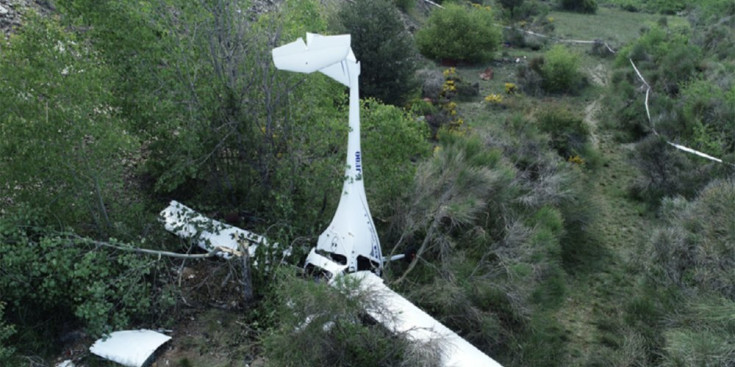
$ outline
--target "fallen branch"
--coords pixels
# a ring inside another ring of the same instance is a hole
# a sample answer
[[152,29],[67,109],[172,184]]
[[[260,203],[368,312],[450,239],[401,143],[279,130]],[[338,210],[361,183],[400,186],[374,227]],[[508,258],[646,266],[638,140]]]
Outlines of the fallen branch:
[[76,238],[85,242],[104,247],[112,248],[125,251],[154,255],[185,259],[200,259],[213,257],[220,253],[227,253],[233,256],[240,257],[242,256],[242,252],[224,247],[216,247],[210,251],[204,254],[184,254],[172,252],[133,247],[122,246],[108,242],[88,239],[76,236]]

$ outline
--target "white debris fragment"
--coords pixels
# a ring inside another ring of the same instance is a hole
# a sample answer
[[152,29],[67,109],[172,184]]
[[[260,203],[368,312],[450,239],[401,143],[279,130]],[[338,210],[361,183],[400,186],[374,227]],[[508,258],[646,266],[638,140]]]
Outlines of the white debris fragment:
[[90,348],[90,352],[101,357],[128,367],[141,367],[153,354],[160,346],[168,341],[172,337],[150,330],[141,329],[143,330],[130,330],[113,332],[105,338],[97,340]]
[[[163,210],[160,215],[163,220],[165,229],[183,238],[193,238],[197,240],[198,246],[206,250],[210,251],[218,247],[225,248],[235,251],[239,250],[238,240],[246,240],[250,242],[254,245],[248,247],[250,257],[254,257],[257,245],[268,245],[267,241],[264,237],[242,229],[208,218],[176,201],[171,201],[168,207]],[[223,253],[222,256],[226,258],[231,257],[230,253]]]

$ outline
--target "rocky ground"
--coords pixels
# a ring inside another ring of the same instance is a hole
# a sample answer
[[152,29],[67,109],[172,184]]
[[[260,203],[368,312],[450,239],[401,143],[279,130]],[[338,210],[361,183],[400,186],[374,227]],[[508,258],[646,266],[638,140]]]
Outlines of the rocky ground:
[[48,14],[54,11],[56,9],[49,0],[0,0],[0,29],[7,40],[9,35],[21,25],[23,17],[30,12],[37,12],[43,14]]

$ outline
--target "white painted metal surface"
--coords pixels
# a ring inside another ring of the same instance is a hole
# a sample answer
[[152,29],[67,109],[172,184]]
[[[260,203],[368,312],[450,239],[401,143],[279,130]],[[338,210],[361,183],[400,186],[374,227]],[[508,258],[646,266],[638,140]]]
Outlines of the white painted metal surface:
[[151,330],[128,330],[114,332],[105,338],[97,340],[90,348],[90,352],[101,357],[120,364],[131,367],[141,367],[161,345],[172,338],[168,336]]
[[[268,246],[268,241],[262,236],[215,220],[204,216],[199,213],[176,201],[171,201],[168,207],[161,211],[160,215],[167,230],[183,238],[190,238],[196,240],[198,246],[207,251],[211,251],[218,247],[224,248],[234,252],[239,251],[238,240],[246,240],[251,244],[248,248],[249,256],[254,257],[257,246],[262,245]],[[231,257],[230,253],[225,252],[221,255],[226,258]]]
[[383,258],[378,237],[368,205],[364,189],[363,158],[360,145],[359,96],[358,80],[360,72],[360,65],[350,47],[350,35],[325,36],[307,33],[307,43],[300,38],[292,43],[276,48],[272,52],[275,66],[280,69],[305,73],[319,71],[350,88],[349,109],[349,128],[345,178],[339,203],[335,214],[329,226],[319,237],[316,248],[312,249],[306,260],[306,264],[321,267],[318,263],[324,263],[323,258],[327,255],[337,266],[346,265],[346,271],[370,270],[380,273],[383,266]]
[[[411,339],[422,342],[437,341],[441,348],[441,364],[446,367],[495,367],[500,365],[454,332],[387,287],[379,276],[383,266],[383,259],[378,238],[367,203],[364,187],[360,144],[359,103],[358,79],[360,72],[360,66],[350,48],[350,35],[324,36],[307,33],[307,42],[301,39],[273,50],[274,65],[280,69],[305,73],[322,72],[350,88],[349,121],[350,130],[348,140],[346,176],[337,210],[329,226],[320,236],[316,245],[307,256],[306,263],[328,273],[331,284],[339,284],[338,280],[343,276],[360,280],[360,288],[376,295],[377,307],[365,306],[366,312],[392,332],[407,335]],[[174,201],[161,214],[168,230],[184,238],[197,238],[201,247],[210,251],[218,246],[237,250],[237,238],[245,238],[257,244],[268,244],[264,237],[207,218]]]
[[345,275],[345,277],[359,279],[360,289],[375,295],[375,300],[378,304],[377,309],[366,308],[366,312],[374,319],[394,333],[407,335],[411,339],[423,342],[438,340],[441,348],[441,362],[444,367],[501,367],[501,365],[454,332],[398,294],[386,286],[381,278],[369,271],[362,271]]

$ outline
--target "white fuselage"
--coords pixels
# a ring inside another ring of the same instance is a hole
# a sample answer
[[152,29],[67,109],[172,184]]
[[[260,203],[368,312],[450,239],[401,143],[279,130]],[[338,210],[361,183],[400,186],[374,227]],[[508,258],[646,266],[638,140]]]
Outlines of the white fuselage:
[[349,127],[345,175],[339,203],[335,214],[326,230],[320,235],[316,247],[312,249],[307,257],[305,266],[308,270],[314,268],[326,272],[330,278],[343,272],[351,272],[367,270],[380,274],[383,266],[382,252],[377,234],[368,205],[364,188],[363,157],[360,146],[359,87],[360,64],[356,59],[350,47],[350,35],[324,36],[308,33],[305,44],[303,38],[272,50],[274,62],[278,69],[307,73],[318,71],[336,80],[349,88]]

